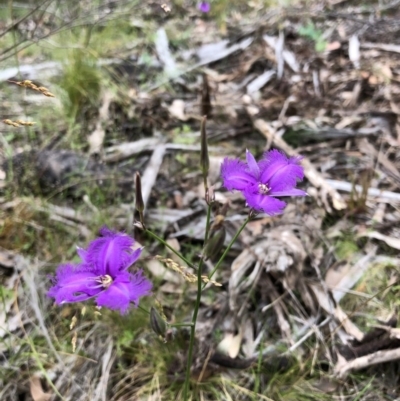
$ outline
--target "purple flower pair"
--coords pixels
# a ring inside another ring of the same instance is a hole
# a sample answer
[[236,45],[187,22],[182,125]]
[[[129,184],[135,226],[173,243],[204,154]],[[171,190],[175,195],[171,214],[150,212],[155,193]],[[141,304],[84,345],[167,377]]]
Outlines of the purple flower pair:
[[114,232],[105,227],[100,230],[101,236],[90,243],[87,249],[78,248],[78,253],[82,261],[76,265],[69,263],[62,265],[57,269],[56,276],[52,278],[53,284],[47,295],[55,300],[56,304],[85,301],[94,298],[98,307],[106,307],[113,310],[119,310],[122,314],[126,313],[131,303],[138,305],[140,297],[150,294],[152,284],[143,276],[143,272],[139,270],[134,273],[129,272],[129,268],[137,261],[140,256],[142,249],[132,250],[134,239],[123,233]]
[[307,196],[305,191],[295,188],[298,180],[302,180],[304,176],[303,167],[299,164],[302,157],[294,157],[288,158],[282,153],[277,150],[272,150],[264,153],[262,160],[257,163],[253,155],[248,151],[246,151],[246,163],[238,159],[232,159],[226,158],[223,162],[221,168],[221,173],[224,185],[229,190],[238,190],[242,192],[248,205],[256,211],[262,211],[271,216],[282,213],[286,203],[275,197],[294,196]]

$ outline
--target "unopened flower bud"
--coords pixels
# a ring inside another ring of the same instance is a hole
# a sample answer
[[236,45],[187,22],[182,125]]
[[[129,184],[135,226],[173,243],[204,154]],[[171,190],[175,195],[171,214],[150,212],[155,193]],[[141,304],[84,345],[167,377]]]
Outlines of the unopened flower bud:
[[135,177],[135,207],[136,209],[139,213],[143,213],[144,209],[144,203],[142,195],[142,193],[141,178],[139,172],[136,172]]
[[166,322],[157,310],[156,308],[152,307],[151,306],[150,313],[150,325],[153,331],[158,335],[162,337],[164,337],[167,331],[167,324]]
[[213,259],[217,257],[224,245],[225,241],[226,234],[226,230],[224,226],[220,225],[211,235],[209,239],[206,244],[203,252],[206,260],[209,259]]
[[207,204],[210,205],[215,201],[215,186],[213,185],[206,190],[205,199]]
[[200,162],[200,167],[203,174],[204,179],[206,180],[207,178],[210,164],[209,160],[208,149],[207,141],[206,126],[206,121],[207,117],[205,115],[202,119],[201,124],[201,141]]

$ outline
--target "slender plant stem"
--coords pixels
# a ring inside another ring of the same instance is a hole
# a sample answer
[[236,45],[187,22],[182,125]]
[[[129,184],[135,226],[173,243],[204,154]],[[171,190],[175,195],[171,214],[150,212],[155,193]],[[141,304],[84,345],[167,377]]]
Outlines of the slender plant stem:
[[143,307],[139,304],[138,306],[137,304],[138,309],[142,310],[143,312],[149,315],[150,315],[150,311]]
[[200,261],[197,272],[197,294],[192,318],[192,322],[189,347],[187,363],[185,378],[184,395],[184,401],[188,401],[188,394],[190,379],[191,367],[192,363],[195,334],[196,323],[200,304],[202,291],[202,281],[201,279],[203,262],[205,257],[203,255]]
[[[198,266],[197,273],[197,292],[195,305],[192,317],[190,339],[188,355],[186,371],[185,377],[184,392],[184,400],[187,401],[188,399],[188,394],[190,379],[190,375],[193,356],[193,352],[195,337],[195,333],[197,318],[201,300],[202,286],[202,269],[205,255],[202,255]],[[205,230],[204,245],[205,246],[208,239],[210,226],[211,212],[211,207],[212,206],[208,205]]]
[[177,251],[172,247],[164,240],[160,237],[151,231],[147,229],[146,228],[145,232],[169,249],[172,252],[182,260],[190,267],[197,271],[197,270],[196,266],[185,258],[181,253]]
[[[251,219],[251,218],[252,217],[248,216],[231,241],[227,247],[219,260],[207,278],[211,279],[218,269],[224,260],[227,254],[236,240],[247,224]],[[202,288],[202,290],[204,289],[207,283],[205,283]]]
[[184,322],[180,323],[170,323],[169,326],[174,327],[192,327],[193,325],[193,323],[191,322],[187,323],[189,322]]

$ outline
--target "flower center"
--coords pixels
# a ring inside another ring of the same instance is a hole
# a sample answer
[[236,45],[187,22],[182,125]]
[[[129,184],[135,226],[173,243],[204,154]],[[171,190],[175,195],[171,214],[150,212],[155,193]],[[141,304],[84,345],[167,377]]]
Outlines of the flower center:
[[268,185],[261,183],[259,183],[258,186],[258,190],[260,194],[265,195],[270,191],[270,187],[269,189]]
[[112,283],[113,281],[112,277],[108,275],[104,275],[99,277],[99,281],[103,287],[107,289]]

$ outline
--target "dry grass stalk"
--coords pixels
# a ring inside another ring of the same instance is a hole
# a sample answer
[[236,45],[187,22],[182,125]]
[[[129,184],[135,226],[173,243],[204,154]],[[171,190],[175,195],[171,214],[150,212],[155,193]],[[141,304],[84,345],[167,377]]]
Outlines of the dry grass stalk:
[[19,81],[13,81],[9,80],[8,82],[13,83],[21,87],[28,88],[34,90],[43,94],[44,96],[49,97],[55,97],[55,95],[50,92],[46,87],[40,86],[39,87],[29,80]]

